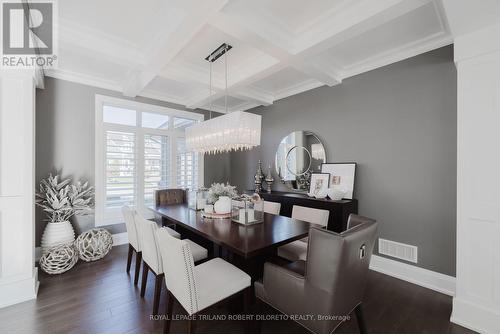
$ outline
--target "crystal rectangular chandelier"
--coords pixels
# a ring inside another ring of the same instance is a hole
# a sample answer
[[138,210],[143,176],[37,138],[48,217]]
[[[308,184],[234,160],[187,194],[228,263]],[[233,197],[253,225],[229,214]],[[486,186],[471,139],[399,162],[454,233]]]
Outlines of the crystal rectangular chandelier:
[[[218,153],[242,150],[248,150],[260,145],[261,135],[261,116],[256,114],[240,111],[227,113],[227,69],[226,52],[232,49],[230,45],[224,43],[205,59],[210,62],[210,99],[212,95],[212,63],[217,60],[220,56],[224,55],[225,65],[225,80],[226,84],[225,95],[225,104],[226,114],[194,125],[190,127],[186,128],[186,146],[187,150],[202,153],[214,154]],[[210,112],[211,110],[211,101],[210,103]]]
[[256,114],[240,111],[235,111],[216,118],[199,123],[186,129],[186,143],[188,150],[192,150],[198,152],[211,154],[241,150],[248,150],[260,145],[261,133],[261,116]]

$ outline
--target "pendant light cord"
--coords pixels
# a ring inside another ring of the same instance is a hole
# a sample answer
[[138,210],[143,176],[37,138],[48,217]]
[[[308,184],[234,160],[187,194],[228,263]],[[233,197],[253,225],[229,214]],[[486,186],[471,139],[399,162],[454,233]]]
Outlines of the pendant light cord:
[[213,61],[209,60],[209,70],[210,74],[209,79],[209,115],[209,119],[212,119],[212,62]]
[[[225,111],[226,115],[228,113],[227,104],[227,52],[225,52],[224,54],[225,72]],[[225,50],[227,51],[227,49]]]

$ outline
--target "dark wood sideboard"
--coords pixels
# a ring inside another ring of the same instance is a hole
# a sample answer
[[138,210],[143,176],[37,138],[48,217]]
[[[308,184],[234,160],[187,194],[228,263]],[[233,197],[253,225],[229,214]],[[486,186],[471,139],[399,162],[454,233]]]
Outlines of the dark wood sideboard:
[[357,214],[358,210],[358,201],[355,199],[345,199],[336,201],[328,199],[318,199],[309,197],[305,194],[289,192],[274,191],[270,193],[261,192],[260,195],[264,200],[281,203],[280,215],[284,216],[291,217],[293,205],[329,210],[330,212],[328,225],[327,229],[337,232],[345,231],[347,226],[347,221],[349,214],[353,213]]

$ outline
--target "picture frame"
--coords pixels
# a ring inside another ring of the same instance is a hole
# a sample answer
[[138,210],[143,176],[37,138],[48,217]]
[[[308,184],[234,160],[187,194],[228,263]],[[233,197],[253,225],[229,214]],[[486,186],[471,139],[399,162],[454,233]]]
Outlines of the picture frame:
[[339,163],[323,163],[321,167],[321,173],[327,173],[330,175],[329,182],[329,188],[332,188],[336,190],[340,190],[345,192],[344,198],[349,199],[353,199],[354,193],[354,189],[356,172],[356,168],[357,164],[354,162],[343,162]]
[[308,195],[312,197],[321,198],[322,198],[326,197],[328,188],[330,183],[330,174],[326,173],[311,173],[311,175],[309,191]]

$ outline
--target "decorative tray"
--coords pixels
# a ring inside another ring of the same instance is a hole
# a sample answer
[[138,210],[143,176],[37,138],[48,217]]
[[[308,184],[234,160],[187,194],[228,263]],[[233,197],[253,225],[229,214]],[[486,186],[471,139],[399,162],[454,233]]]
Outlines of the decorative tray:
[[212,219],[229,219],[233,216],[232,215],[231,213],[223,214],[212,213],[208,213],[203,210],[201,211],[202,217]]

